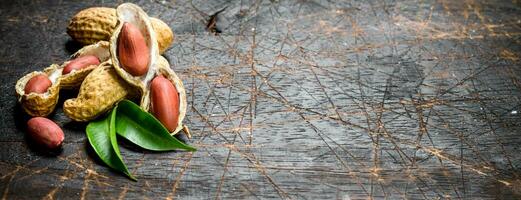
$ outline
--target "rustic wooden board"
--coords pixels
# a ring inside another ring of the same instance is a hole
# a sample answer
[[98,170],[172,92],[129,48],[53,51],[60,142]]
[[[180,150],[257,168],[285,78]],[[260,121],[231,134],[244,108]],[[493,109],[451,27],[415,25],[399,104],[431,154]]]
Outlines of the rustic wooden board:
[[[480,0],[458,1],[307,1],[180,1],[148,0],[135,2],[151,15],[161,18],[172,27],[176,35],[176,43],[165,54],[187,87],[189,107],[186,123],[194,136],[189,142],[200,149],[193,154],[182,151],[162,153],[143,151],[126,142],[121,141],[123,158],[139,181],[133,182],[103,165],[88,146],[84,130],[85,124],[71,122],[63,113],[60,106],[50,118],[62,126],[66,134],[63,150],[57,155],[51,155],[31,147],[25,137],[25,123],[28,118],[15,103],[14,84],[18,78],[32,71],[42,69],[52,63],[60,63],[78,48],[65,33],[68,19],[81,9],[93,6],[115,6],[121,2],[89,1],[0,1],[0,52],[1,110],[0,192],[4,199],[30,199],[37,198],[60,199],[174,199],[263,199],[267,198],[300,199],[509,199],[521,199],[521,158],[519,154],[521,143],[521,50],[521,4],[517,1]],[[216,35],[206,31],[209,16],[224,8],[216,17],[216,27],[221,33]],[[74,97],[74,92],[62,92],[60,101]]]

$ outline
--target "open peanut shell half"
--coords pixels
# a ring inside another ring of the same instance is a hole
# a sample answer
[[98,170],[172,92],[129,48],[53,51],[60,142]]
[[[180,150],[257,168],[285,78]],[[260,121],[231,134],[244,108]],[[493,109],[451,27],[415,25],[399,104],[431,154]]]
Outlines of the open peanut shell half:
[[[16,93],[18,101],[25,112],[32,116],[46,116],[52,113],[58,101],[59,96],[60,84],[60,80],[61,70],[58,65],[54,64],[41,71],[32,72],[24,76],[18,80],[15,86]],[[34,77],[43,74],[47,76],[51,83],[50,87],[43,93],[39,93],[31,92],[27,94],[25,90],[27,83]]]
[[[182,123],[184,118],[186,114],[187,106],[187,102],[185,89],[182,81],[177,75],[170,67],[170,65],[166,59],[162,56],[159,56],[156,65],[154,76],[155,77],[162,75],[172,83],[176,89],[178,94],[179,100],[179,113],[177,122],[177,126],[175,130],[171,131],[171,134],[175,134],[184,128]],[[147,112],[151,112],[151,107],[152,107],[151,103],[150,88],[150,84],[148,84],[144,94],[142,95],[141,100],[140,106]]]
[[[71,56],[71,60],[64,62],[60,67],[62,70],[73,60],[80,57],[92,55],[92,56],[96,56],[99,60],[100,65],[104,62],[110,60],[109,42],[105,41],[99,41],[97,43],[85,46],[79,50]],[[67,74],[62,75],[60,79],[61,79],[61,89],[76,89],[80,86],[84,79],[92,70],[99,65],[90,65],[86,67],[76,70],[74,70]]]
[[[139,6],[131,3],[125,3],[120,5],[116,8],[116,12],[118,19],[118,23],[110,41],[110,51],[113,65],[117,73],[125,80],[132,85],[137,87],[144,94],[147,84],[154,78],[154,74],[157,69],[155,63],[159,54],[157,40],[148,16]],[[146,66],[142,66],[144,72],[139,75],[134,75],[129,72],[131,67],[126,67],[122,61],[123,55],[120,55],[120,48],[125,45],[120,41],[120,37],[124,37],[122,31],[125,24],[128,24],[137,29],[144,40],[146,47],[137,49],[128,48],[136,51],[138,50],[145,49],[149,51],[139,53],[143,53],[138,57],[148,57]]]

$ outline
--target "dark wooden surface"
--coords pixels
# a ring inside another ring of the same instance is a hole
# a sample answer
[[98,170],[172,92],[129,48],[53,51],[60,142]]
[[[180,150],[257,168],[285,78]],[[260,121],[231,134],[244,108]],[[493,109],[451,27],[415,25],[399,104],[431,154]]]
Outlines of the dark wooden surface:
[[[50,155],[32,147],[25,137],[25,123],[27,118],[16,104],[14,89],[15,81],[25,74],[64,60],[79,47],[71,42],[65,31],[68,19],[81,9],[93,6],[114,6],[123,2],[91,1],[0,1],[0,79],[1,83],[0,160],[0,194],[3,199],[175,199],[369,199],[521,199],[521,98],[521,3],[517,1],[477,0],[455,1],[328,1],[310,0],[288,1],[179,1],[147,0],[135,2],[151,15],[162,19],[173,28],[176,35],[175,45],[166,52],[166,56],[185,83],[189,106],[186,122],[194,137],[189,141],[200,149],[196,153],[178,152],[156,153],[141,150],[124,141],[120,142],[124,159],[139,181],[134,182],[110,170],[99,161],[88,147],[83,124],[71,122],[63,113],[60,106],[50,118],[63,127],[66,135],[62,152],[57,155]],[[223,33],[215,35],[205,29],[210,15],[225,7],[224,11],[217,15],[215,28]],[[74,97],[74,92],[60,93],[62,100]]]

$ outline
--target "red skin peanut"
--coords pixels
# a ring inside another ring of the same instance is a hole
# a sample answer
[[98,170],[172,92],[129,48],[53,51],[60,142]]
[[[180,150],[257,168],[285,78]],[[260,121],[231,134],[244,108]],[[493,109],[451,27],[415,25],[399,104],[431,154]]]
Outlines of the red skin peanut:
[[177,128],[179,115],[179,96],[177,91],[175,87],[171,81],[161,75],[154,78],[151,83],[150,89],[151,105],[151,109],[152,113],[167,129],[170,132],[174,131]]
[[92,55],[85,55],[87,56],[83,56],[70,61],[64,68],[62,72],[63,75],[69,74],[71,71],[75,70],[79,70],[92,65],[99,65],[100,63],[100,61],[96,56]]
[[145,74],[148,70],[148,65],[150,61],[149,49],[142,34],[138,28],[133,25],[129,23],[124,23],[118,38],[118,53],[119,61],[123,69],[129,73],[134,76],[141,76]]
[[25,95],[26,94],[28,94],[32,92],[36,93],[41,94],[45,93],[52,84],[52,83],[47,76],[48,75],[43,74],[39,74],[31,78],[26,84],[24,88]]
[[57,124],[50,120],[46,118],[42,117],[34,117],[27,122],[27,126],[28,134],[34,142],[40,145],[50,149],[55,149],[61,146],[64,139],[64,134],[61,128]]

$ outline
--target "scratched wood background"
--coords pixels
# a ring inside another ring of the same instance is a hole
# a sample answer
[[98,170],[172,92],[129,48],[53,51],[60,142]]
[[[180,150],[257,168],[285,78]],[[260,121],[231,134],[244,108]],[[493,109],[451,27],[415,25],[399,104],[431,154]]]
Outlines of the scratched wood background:
[[[139,181],[134,182],[108,169],[94,155],[88,145],[84,130],[85,124],[71,122],[63,113],[60,106],[50,117],[64,129],[66,137],[62,151],[53,155],[34,148],[25,138],[25,123],[28,118],[15,103],[14,86],[17,79],[27,73],[63,61],[79,47],[65,33],[68,20],[79,10],[93,6],[116,6],[123,1],[0,1],[0,79],[1,83],[0,110],[0,193],[3,199],[222,199],[517,199],[521,199],[521,50],[521,2],[492,0],[356,1],[284,0],[258,1],[210,1],[144,0],[135,2],[151,15],[161,18],[172,27],[176,35],[175,43],[165,54],[184,82],[188,93],[189,108],[186,123],[191,128],[193,137],[189,142],[200,149],[196,153],[178,152],[157,153],[144,151],[124,141],[120,142],[124,159]],[[61,92],[61,101],[75,96],[74,92]],[[215,25],[207,28],[211,16],[221,10],[214,18]]]

